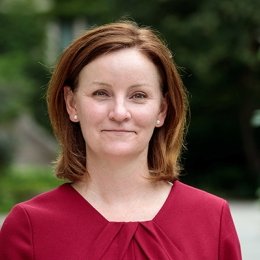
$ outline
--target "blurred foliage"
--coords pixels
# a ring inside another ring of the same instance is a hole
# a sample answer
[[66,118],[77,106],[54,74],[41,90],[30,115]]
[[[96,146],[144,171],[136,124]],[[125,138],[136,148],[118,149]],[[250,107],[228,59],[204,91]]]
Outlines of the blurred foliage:
[[[0,109],[1,116],[0,123],[5,123],[11,120],[21,113],[24,110],[33,110],[31,105],[29,105],[35,94],[43,83],[43,76],[38,78],[38,74],[45,75],[43,67],[40,63],[43,57],[44,40],[45,34],[44,19],[43,15],[38,14],[29,0],[25,0],[23,1],[10,1],[8,6],[4,1],[0,5],[1,10],[0,13],[0,33],[1,37],[0,42],[0,94],[1,98]],[[35,76],[35,71],[41,71],[36,75]]]
[[241,196],[254,196],[258,186],[260,186],[260,127],[253,128],[250,122],[253,112],[260,107],[260,0],[225,0],[221,1],[209,0],[192,1],[188,0],[150,0],[149,2],[142,0],[131,0],[127,1],[111,0],[90,1],[82,0],[69,1],[65,0],[51,0],[52,8],[43,15],[39,14],[28,7],[31,0],[24,0],[20,3],[27,3],[26,8],[12,7],[12,12],[0,12],[0,33],[5,36],[0,39],[0,94],[1,98],[0,109],[2,121],[10,118],[25,108],[33,112],[38,121],[48,127],[48,122],[43,97],[48,79],[48,73],[38,62],[43,60],[44,36],[45,24],[49,19],[58,23],[62,21],[71,22],[78,17],[84,18],[88,25],[100,24],[115,21],[124,17],[134,20],[140,24],[151,26],[157,30],[168,43],[190,95],[191,121],[187,138],[188,151],[183,154],[184,171],[182,179],[188,183],[214,190],[219,193]]
[[12,162],[13,156],[14,143],[13,142],[11,138],[10,140],[10,137],[7,132],[3,131],[0,131],[0,171],[2,176],[4,173],[4,169],[9,166],[10,162]]
[[248,1],[227,0],[225,1],[197,1],[189,6],[187,1],[188,8],[184,8],[185,4],[181,1],[163,1],[169,11],[163,14],[159,27],[169,41],[170,46],[174,51],[177,63],[184,67],[183,74],[184,81],[190,93],[191,111],[191,122],[188,137],[188,152],[186,156],[186,168],[188,173],[187,180],[198,185],[204,182],[209,185],[208,180],[222,191],[242,195],[244,191],[253,196],[260,179],[260,164],[259,143],[256,139],[260,129],[254,131],[250,123],[251,117],[255,109],[260,108],[260,18],[259,14],[260,2],[252,0]]
[[4,213],[9,211],[13,205],[23,201],[27,200],[36,195],[40,193],[44,192],[60,185],[62,182],[58,180],[54,177],[50,168],[37,168],[27,167],[25,168],[7,168],[5,174],[0,174],[0,213]]
[[[45,19],[43,15],[37,13],[35,7],[30,0],[22,1],[1,1],[0,4],[0,60],[0,95],[1,99],[0,106],[0,128],[1,132],[0,145],[0,169],[11,164],[13,159],[14,147],[8,128],[13,120],[22,113],[27,112],[34,114],[36,119],[39,121],[43,118],[42,106],[43,108],[45,103],[41,98],[43,95],[42,86],[46,80],[44,68],[40,63],[43,58],[45,31],[44,23]],[[45,117],[44,123],[47,125],[47,121]]]
[[89,20],[100,23],[110,20],[114,12],[118,12],[117,8],[120,1],[108,0],[110,1],[104,0],[94,1],[78,0],[74,1],[60,0],[53,0],[53,7],[50,12],[50,15],[55,18],[69,19],[73,19],[80,16],[85,17]]

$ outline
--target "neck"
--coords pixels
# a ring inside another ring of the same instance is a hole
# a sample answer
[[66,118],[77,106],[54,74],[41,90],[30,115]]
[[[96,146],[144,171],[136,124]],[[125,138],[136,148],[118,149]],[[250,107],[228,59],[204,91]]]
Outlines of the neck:
[[165,182],[153,182],[148,179],[149,172],[146,160],[140,158],[136,158],[132,161],[108,160],[92,160],[88,158],[88,165],[87,169],[90,174],[82,180],[73,184],[74,188],[102,215],[107,219],[113,221],[138,221],[151,220],[159,211],[166,199],[170,191],[171,186]]
[[145,159],[141,157],[131,161],[129,160],[119,160],[115,159],[111,160],[99,160],[91,158],[88,158],[87,163],[88,176],[85,177],[82,181],[75,183],[75,187],[83,193],[87,193],[91,192],[97,196],[101,196],[104,200],[108,201],[112,201],[120,199],[122,200],[127,199],[134,196],[138,196],[146,190],[153,186],[152,182],[148,179],[149,175],[149,171],[148,166]]

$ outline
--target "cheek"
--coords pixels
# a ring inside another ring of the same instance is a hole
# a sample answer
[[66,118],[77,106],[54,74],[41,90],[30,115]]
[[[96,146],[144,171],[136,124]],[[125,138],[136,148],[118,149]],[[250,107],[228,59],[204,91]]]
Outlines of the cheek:
[[79,116],[81,121],[84,121],[89,123],[93,122],[93,123],[99,120],[104,118],[106,115],[106,109],[105,109],[101,106],[97,106],[97,105],[90,102],[85,102],[80,105],[78,109]]
[[141,112],[141,111],[135,115],[135,119],[137,123],[141,126],[148,127],[154,127],[159,113],[157,112],[159,111],[154,108],[150,108]]

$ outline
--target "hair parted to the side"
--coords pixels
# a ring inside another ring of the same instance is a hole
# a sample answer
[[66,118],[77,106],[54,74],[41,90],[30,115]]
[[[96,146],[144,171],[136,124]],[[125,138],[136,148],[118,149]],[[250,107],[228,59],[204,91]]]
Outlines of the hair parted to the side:
[[64,86],[70,86],[73,92],[77,87],[79,74],[83,67],[98,57],[107,53],[126,48],[135,48],[148,57],[156,65],[161,77],[161,84],[162,92],[168,103],[168,108],[166,118],[163,126],[155,129],[149,145],[148,156],[148,164],[152,179],[159,180],[173,181],[178,177],[180,170],[180,155],[183,147],[186,122],[186,116],[188,104],[186,92],[176,67],[172,58],[171,52],[159,37],[151,28],[145,27],[140,27],[135,23],[131,21],[121,21],[92,28],[77,39],[64,51],[53,73],[48,88],[47,97],[48,111],[53,130],[60,145],[60,154],[56,164],[56,175],[60,178],[68,179],[73,182],[81,179],[83,175],[87,174],[86,147],[79,123],[74,123],[70,121],[66,108],[64,97]]

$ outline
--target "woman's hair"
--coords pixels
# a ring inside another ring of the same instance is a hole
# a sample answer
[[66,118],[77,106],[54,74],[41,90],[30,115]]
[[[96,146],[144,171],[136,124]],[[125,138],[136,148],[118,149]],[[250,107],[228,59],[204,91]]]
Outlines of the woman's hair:
[[67,112],[64,97],[64,86],[70,86],[73,92],[77,87],[79,74],[84,67],[99,56],[119,50],[129,48],[135,48],[151,60],[158,69],[161,79],[161,87],[163,95],[166,99],[168,104],[168,108],[166,118],[163,126],[155,129],[149,144],[148,155],[148,165],[152,179],[159,180],[173,181],[178,177],[180,170],[180,154],[183,147],[186,121],[187,103],[187,98],[185,89],[174,62],[170,51],[159,37],[152,29],[145,27],[139,27],[136,23],[128,21],[124,21],[100,26],[89,30],[82,36],[75,40],[63,53],[52,75],[49,85],[47,95],[48,110],[51,123],[55,134],[60,144],[60,154],[56,166],[56,174],[59,178],[63,178],[72,181],[80,180],[87,172],[86,165],[86,147],[79,123],[75,123],[71,121]]

